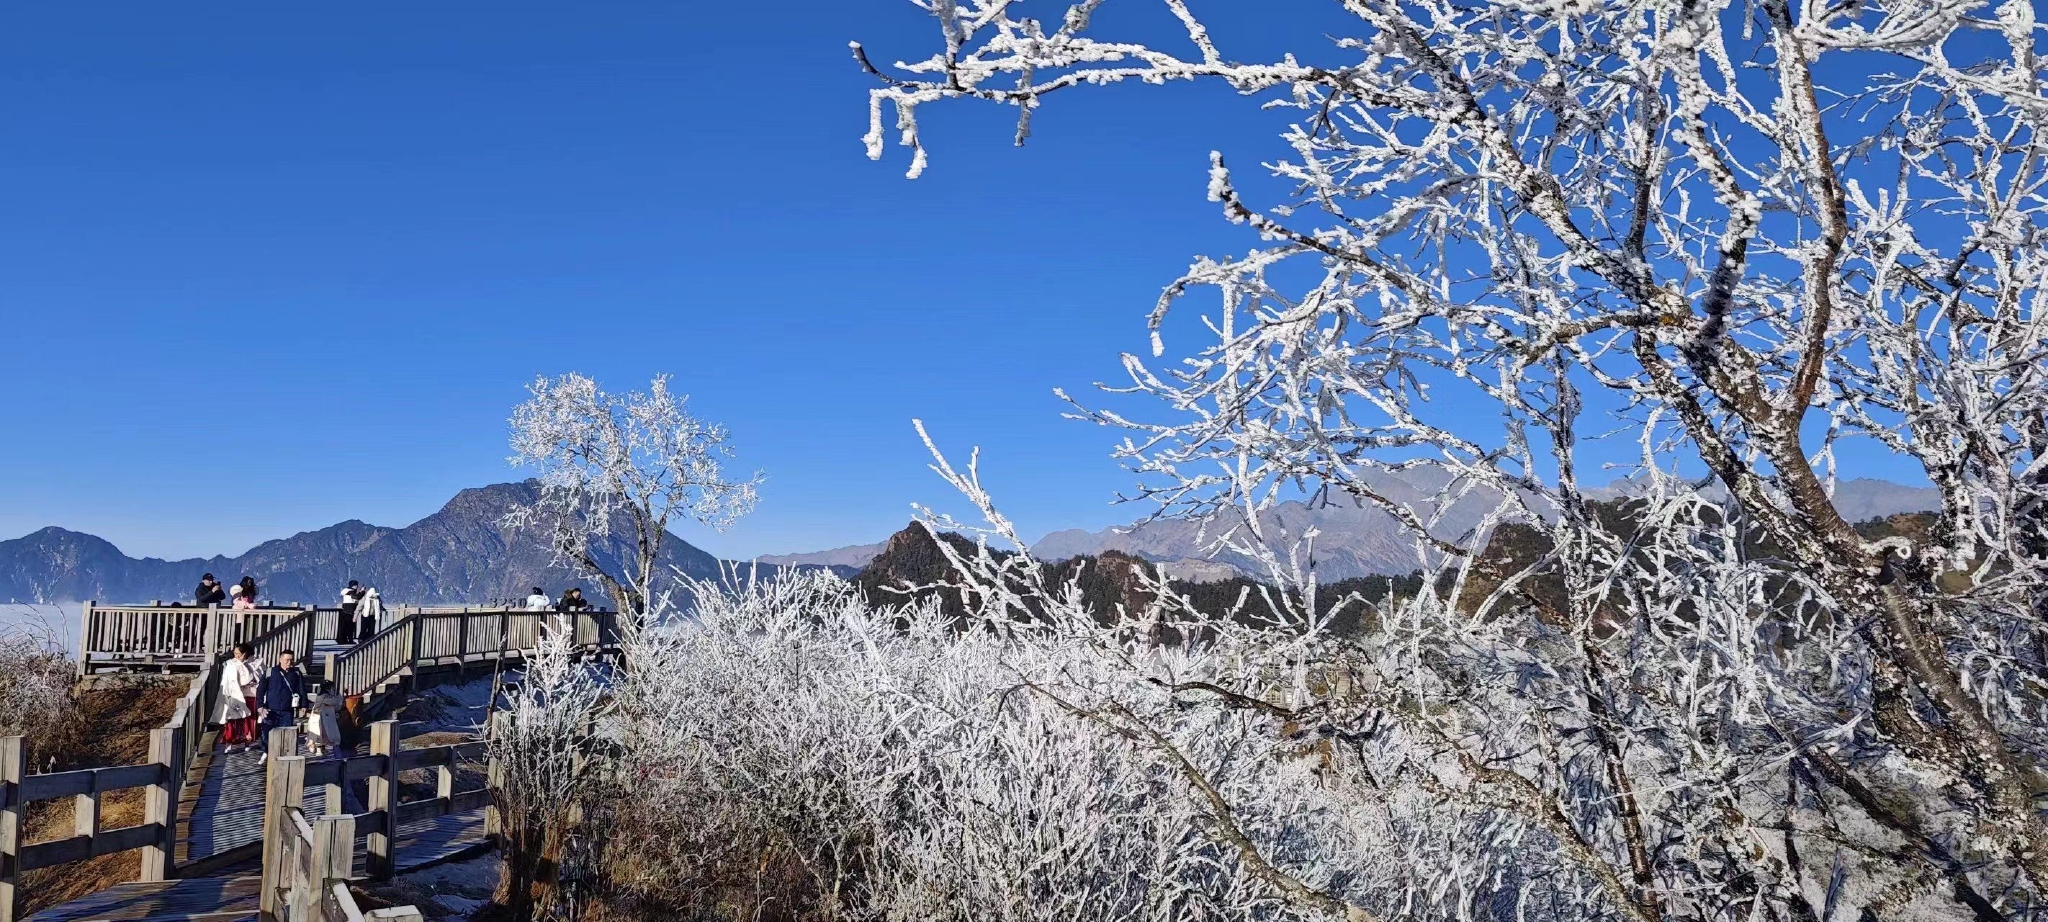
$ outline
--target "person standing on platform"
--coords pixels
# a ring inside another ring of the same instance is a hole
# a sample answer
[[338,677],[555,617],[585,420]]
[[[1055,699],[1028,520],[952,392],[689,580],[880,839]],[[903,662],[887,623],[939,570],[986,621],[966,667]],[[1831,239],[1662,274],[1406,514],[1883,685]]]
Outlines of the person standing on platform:
[[200,607],[226,604],[227,595],[224,588],[212,573],[205,573],[194,593],[195,604]]
[[358,637],[357,624],[357,613],[365,591],[356,580],[350,580],[342,591],[336,637],[337,644],[353,645]]
[[229,594],[233,601],[233,608],[240,610],[254,610],[257,606],[257,599],[258,589],[254,578],[246,575],[235,586],[230,589]]
[[267,743],[271,730],[296,727],[308,703],[305,677],[295,664],[295,651],[287,650],[279,654],[275,665],[264,678],[257,698],[260,729],[259,743],[264,747],[267,761]]
[[223,663],[218,700],[217,721],[222,727],[220,739],[226,746],[226,752],[232,753],[247,749],[256,740],[258,679],[251,659],[251,650],[246,644],[236,644],[233,649],[231,658]]
[[357,608],[358,629],[357,634],[359,641],[366,642],[375,636],[377,629],[377,623],[382,611],[381,599],[375,587],[364,587]]
[[525,611],[549,611],[553,606],[553,600],[545,593],[541,587],[533,587],[530,595],[525,600],[524,605]]

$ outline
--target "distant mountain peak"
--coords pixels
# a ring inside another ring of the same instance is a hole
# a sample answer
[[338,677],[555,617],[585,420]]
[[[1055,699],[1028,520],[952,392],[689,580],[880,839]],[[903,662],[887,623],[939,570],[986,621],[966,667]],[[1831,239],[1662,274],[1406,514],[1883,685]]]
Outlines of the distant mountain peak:
[[[1408,573],[1422,565],[1425,552],[1392,516],[1376,508],[1346,504],[1311,505],[1300,501],[1281,502],[1261,514],[1268,534],[1301,535],[1311,526],[1317,530],[1315,570],[1323,581]],[[1071,529],[1052,532],[1032,546],[1033,555],[1044,560],[1059,560],[1120,550],[1153,562],[1178,578],[1207,581],[1242,575],[1262,577],[1265,570],[1256,560],[1227,550],[1210,550],[1222,522],[1167,519],[1090,531]],[[1848,521],[1861,522],[1899,513],[1924,511],[1938,506],[1939,498],[1934,489],[1862,477],[1838,481],[1834,492],[1835,504]],[[1417,468],[1397,474],[1379,474],[1372,485],[1395,500],[1430,510],[1449,479],[1441,469]],[[1475,493],[1442,509],[1436,533],[1447,540],[1461,540],[1493,504],[1491,497]],[[1642,492],[1640,479],[1622,478],[1587,492],[1595,499],[1613,499]],[[1715,494],[1719,485],[1709,482],[1702,489]]]
[[[588,596],[601,597],[593,585],[571,570],[556,566],[542,534],[516,532],[503,525],[506,512],[539,496],[536,482],[497,483],[461,490],[436,512],[400,529],[354,519],[262,543],[239,556],[172,561],[130,558],[102,538],[53,526],[0,544],[0,599],[92,600],[118,602],[189,600],[201,574],[210,571],[227,583],[249,574],[258,580],[262,599],[283,602],[328,603],[351,578],[375,586],[391,604],[440,604],[520,599],[536,584],[555,596],[570,585],[582,588]],[[664,545],[664,563],[694,577],[714,578],[720,573],[718,559],[671,534]],[[599,556],[618,556],[627,538],[613,537],[621,546]]]
[[888,541],[853,545],[812,552],[771,555],[762,555],[757,558],[760,562],[782,566],[813,566],[829,568],[838,571],[856,571],[865,567],[883,553]]

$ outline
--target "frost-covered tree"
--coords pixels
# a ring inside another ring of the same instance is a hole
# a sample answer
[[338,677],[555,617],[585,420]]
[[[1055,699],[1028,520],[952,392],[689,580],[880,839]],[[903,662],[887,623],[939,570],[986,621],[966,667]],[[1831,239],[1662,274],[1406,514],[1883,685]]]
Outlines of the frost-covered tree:
[[[1040,688],[1174,765],[1219,835],[1290,904],[1335,912],[1635,919],[2043,918],[2048,890],[2048,116],[2034,8],[2026,0],[1479,2],[1479,0],[1341,0],[1351,29],[1303,35],[1293,54],[1246,62],[1187,0],[1153,0],[1182,34],[1170,44],[1095,33],[1102,0],[923,2],[938,24],[938,50],[880,68],[854,50],[881,85],[871,93],[870,155],[880,157],[892,127],[913,151],[911,175],[927,168],[917,123],[928,105],[973,98],[1019,107],[1021,144],[1035,112],[1059,90],[1118,82],[1215,81],[1289,115],[1265,166],[1269,205],[1213,156],[1208,194],[1229,220],[1250,227],[1259,244],[1241,255],[1199,258],[1151,310],[1154,358],[1180,329],[1206,329],[1214,339],[1166,365],[1126,356],[1127,392],[1161,399],[1170,412],[1080,411],[1130,432],[1123,452],[1168,515],[1237,514],[1223,539],[1266,561],[1275,592],[1266,626],[1216,623],[1217,646],[1244,665],[1229,680],[1183,678],[1134,656],[1126,632],[1033,604],[1124,680],[1079,669]],[[1407,879],[1391,891],[1341,880],[1342,855],[1288,856],[1288,841],[1232,825],[1238,803],[1177,755],[1139,704],[1158,698],[1266,716],[1276,745],[1316,739],[1329,795],[1381,813],[1412,853]],[[1314,613],[1313,535],[1267,535],[1258,511],[1289,495],[1314,495],[1386,508],[1412,529],[1429,576],[1422,593],[1386,604],[1370,640],[1333,639]],[[1831,500],[1837,454],[1882,454],[1917,467],[1941,493],[1942,508],[1925,527],[1861,533]],[[1481,528],[1447,535],[1439,503],[1398,503],[1373,487],[1381,475],[1425,463],[1454,478],[1442,498],[1477,497],[1495,507]],[[1548,538],[1548,551],[1516,572],[1486,574],[1472,564],[1498,525],[1520,523]],[[1595,513],[1586,459],[1634,445],[1621,517]],[[994,613],[1022,608],[1018,558],[959,559]],[[1487,402],[1498,426],[1449,419],[1431,403],[1457,392]],[[1169,323],[1196,290],[1213,290],[1203,326]],[[1015,541],[971,474],[947,471]],[[1537,580],[1562,586],[1561,606],[1531,600]]]
[[[574,373],[539,379],[529,386],[530,398],[516,408],[511,420],[512,463],[534,468],[541,492],[537,502],[507,515],[510,527],[544,527],[557,558],[596,579],[621,611],[635,615],[621,622],[629,629],[659,616],[673,601],[674,576],[660,558],[671,525],[689,519],[721,530],[752,509],[761,475],[734,480],[722,468],[731,453],[726,429],[688,414],[685,397],[672,393],[666,376],[656,377],[647,392],[607,393],[588,377]],[[626,549],[615,558],[607,549],[615,544]]]
[[501,709],[493,712],[489,732],[492,805],[499,815],[503,860],[495,901],[518,920],[576,917],[561,885],[564,872],[575,864],[578,835],[588,839],[594,832],[579,828],[587,805],[603,801],[606,763],[596,728],[610,701],[606,667],[583,656],[575,641],[573,625],[564,618],[543,625],[537,646],[526,658],[523,673]]

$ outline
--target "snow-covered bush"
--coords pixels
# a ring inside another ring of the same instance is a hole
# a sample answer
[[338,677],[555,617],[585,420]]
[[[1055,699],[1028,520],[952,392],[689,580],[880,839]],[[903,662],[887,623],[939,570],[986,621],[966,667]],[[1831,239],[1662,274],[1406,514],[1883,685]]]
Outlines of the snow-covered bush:
[[611,751],[600,742],[599,722],[611,700],[608,668],[581,655],[574,643],[574,625],[565,620],[544,624],[537,647],[528,653],[523,673],[488,727],[493,807],[498,813],[504,864],[496,902],[509,908],[515,919],[573,917],[572,896],[561,887],[564,876],[573,876],[590,838],[583,822],[610,798]]
[[62,728],[61,724],[72,711],[74,666],[56,643],[54,631],[32,624],[0,626],[0,736],[23,735],[32,747],[48,743]]
[[[1332,799],[1316,778],[1323,760],[1313,743],[1282,738],[1259,715],[1178,700],[1162,688],[1130,696],[1122,668],[1074,648],[1075,639],[1052,631],[964,631],[932,605],[877,610],[850,583],[815,574],[734,590],[699,586],[695,621],[648,634],[632,653],[615,714],[641,840],[612,822],[610,865],[640,876],[618,881],[654,899],[676,900],[701,910],[718,899],[719,869],[779,851],[801,867],[818,917],[883,920],[1227,919],[1321,917],[1280,897],[1282,885],[1218,837],[1236,835],[1276,844],[1279,860],[1305,867],[1314,883],[1369,895],[1404,850],[1384,815]],[[1128,651],[1156,669],[1195,681],[1239,668],[1228,655],[1132,645]]]

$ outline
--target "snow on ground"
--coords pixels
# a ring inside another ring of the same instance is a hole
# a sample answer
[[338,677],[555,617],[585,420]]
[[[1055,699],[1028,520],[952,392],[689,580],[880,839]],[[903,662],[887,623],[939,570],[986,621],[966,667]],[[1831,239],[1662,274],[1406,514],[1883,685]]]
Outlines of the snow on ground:
[[[398,717],[401,722],[401,735],[407,738],[428,733],[478,735],[487,719],[494,683],[489,675],[462,683],[436,686],[410,695]],[[500,681],[512,681],[516,674],[508,672]]]
[[394,877],[391,881],[366,888],[376,896],[397,905],[414,905],[429,922],[461,922],[468,919],[480,908],[488,904],[499,879],[499,856],[495,851],[465,860],[448,863]]

